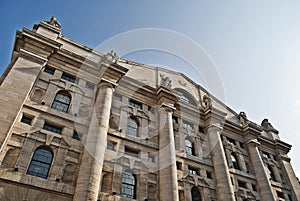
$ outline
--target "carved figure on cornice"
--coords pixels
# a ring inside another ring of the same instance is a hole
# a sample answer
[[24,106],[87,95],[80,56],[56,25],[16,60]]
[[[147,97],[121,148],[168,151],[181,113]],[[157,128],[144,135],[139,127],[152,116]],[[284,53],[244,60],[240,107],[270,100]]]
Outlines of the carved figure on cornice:
[[46,21],[47,23],[60,29],[61,29],[61,25],[57,19],[53,16],[52,16],[50,20],[51,21]]
[[248,121],[246,113],[242,111],[242,112],[239,113],[238,117],[240,125],[245,125]]
[[212,107],[212,102],[211,98],[207,95],[205,94],[203,97],[202,105],[205,109],[209,108],[210,110]]
[[116,63],[118,61],[119,57],[115,51],[112,50],[106,53],[108,54],[105,55],[105,59],[106,59],[112,62]]
[[271,123],[268,122],[268,119],[264,119],[261,124],[262,127],[266,130],[268,130],[273,129],[273,125],[272,127]]
[[165,75],[161,74],[160,73],[161,80],[160,85],[166,87],[171,88],[171,82],[170,78]]

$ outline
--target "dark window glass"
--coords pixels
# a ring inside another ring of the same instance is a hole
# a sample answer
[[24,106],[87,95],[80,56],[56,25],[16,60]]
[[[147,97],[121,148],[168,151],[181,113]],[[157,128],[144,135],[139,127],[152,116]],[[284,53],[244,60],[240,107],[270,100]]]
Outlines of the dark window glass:
[[240,169],[238,161],[238,159],[235,153],[232,153],[231,155],[231,159],[233,166],[234,169],[238,169],[239,170]]
[[85,87],[89,89],[94,90],[95,86],[96,85],[88,81],[86,81],[86,86]]
[[125,146],[125,154],[135,157],[139,157],[139,151],[134,149],[132,149],[128,147]]
[[54,74],[55,70],[54,68],[49,68],[51,67],[46,66],[44,70],[44,72],[45,72],[52,75]]
[[24,113],[21,119],[21,122],[27,124],[31,124],[33,117],[27,116],[25,116]]
[[191,192],[192,197],[192,201],[201,201],[201,196],[199,190],[198,191],[197,187],[193,186],[195,187],[192,187]]
[[281,198],[285,198],[284,193],[279,191],[276,191],[278,197]]
[[34,153],[34,154],[31,160],[29,167],[27,171],[27,174],[32,175],[43,178],[47,178],[51,164],[53,155],[52,155],[51,151],[48,150],[44,148],[38,148]]
[[232,138],[227,137],[227,143],[229,144],[236,145],[236,144],[235,140],[231,139]]
[[129,134],[129,135],[137,137],[138,135],[138,125],[135,119],[131,118],[129,118],[127,124],[127,134]]
[[174,123],[178,123],[178,118],[176,116],[172,116],[172,122]]
[[63,91],[59,91],[56,95],[52,105],[51,107],[58,110],[63,112],[67,112],[71,101],[71,97],[66,93],[68,92]]
[[194,155],[194,149],[193,144],[190,140],[186,139],[185,142],[185,152],[190,155]]
[[188,166],[188,172],[191,174],[195,175],[199,175],[199,169],[192,167]]
[[206,171],[206,174],[208,179],[212,179],[212,172],[208,171]]
[[252,183],[252,187],[253,191],[257,192],[257,186],[253,184]]
[[142,109],[142,104],[130,99],[128,103],[130,107],[131,106],[134,107],[138,109]]
[[176,162],[176,167],[178,170],[182,170],[182,163],[177,161]]
[[246,183],[246,182],[238,180],[238,186],[242,188],[247,188]]
[[107,143],[107,149],[112,150],[113,150],[114,152],[115,148],[116,143],[108,140]]
[[262,151],[262,154],[264,158],[268,159],[270,157],[269,153]]
[[43,129],[56,133],[61,134],[62,130],[62,128],[60,127],[54,126],[47,123],[45,123],[43,127]]
[[61,77],[63,79],[70,82],[74,83],[78,83],[78,81],[75,76],[68,74],[64,72],[63,73]]
[[76,132],[78,131],[74,130],[72,138],[77,140],[81,140],[80,135]]
[[132,174],[128,172],[124,172],[122,175],[122,183],[121,196],[124,197],[131,198],[135,198],[135,191],[136,185],[135,176]]
[[199,132],[204,133],[205,129],[204,127],[200,126],[198,128]]

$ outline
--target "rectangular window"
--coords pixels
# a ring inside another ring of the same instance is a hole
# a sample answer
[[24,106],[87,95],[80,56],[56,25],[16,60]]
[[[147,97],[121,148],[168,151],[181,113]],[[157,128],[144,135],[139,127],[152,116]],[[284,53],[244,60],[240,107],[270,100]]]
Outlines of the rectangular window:
[[240,146],[240,147],[244,149],[245,148],[243,143],[241,142],[239,142]]
[[48,66],[46,66],[44,70],[44,72],[48,73],[49,74],[53,75],[55,71],[55,69]]
[[155,157],[152,155],[148,153],[148,161],[154,163],[155,161]]
[[212,176],[212,172],[208,171],[206,171],[206,175],[208,179],[212,179],[213,177]]
[[199,169],[189,166],[188,167],[188,172],[191,174],[195,175],[199,175]]
[[81,139],[81,138],[77,131],[75,130],[74,129],[72,138],[80,141]]
[[252,184],[252,187],[253,191],[257,192],[257,186],[254,184]]
[[236,145],[235,139],[234,141],[232,138],[227,137],[227,143],[229,144]]
[[177,161],[176,162],[176,167],[178,170],[182,170],[182,163]]
[[128,103],[130,107],[131,106],[134,107],[138,109],[142,109],[142,104],[131,99],[130,99]]
[[29,124],[30,125],[33,119],[33,117],[28,115],[23,114],[21,120],[22,123]]
[[192,123],[185,120],[182,121],[183,125],[184,128],[193,130],[193,124]]
[[57,126],[50,124],[46,122],[45,123],[43,127],[43,129],[53,132],[59,134],[61,134],[62,130],[62,127]]
[[76,77],[72,75],[68,74],[64,72],[63,73],[61,77],[63,79],[70,82],[74,83],[78,83],[78,79],[76,79]]
[[285,197],[283,192],[277,191],[276,190],[277,195],[279,198],[283,198],[284,200]]
[[271,157],[270,156],[269,153],[268,153],[264,151],[262,151],[262,153],[263,157],[267,159]]
[[238,180],[238,186],[242,188],[247,188],[246,182]]
[[88,89],[94,90],[95,86],[96,85],[88,81],[86,81],[86,83],[85,87]]
[[126,146],[125,147],[125,154],[135,157],[139,157],[139,152],[141,151],[133,149]]
[[112,141],[108,140],[107,143],[107,149],[110,150],[115,151],[115,149],[116,143]]
[[199,132],[204,133],[205,129],[204,127],[200,126],[199,125],[198,130]]

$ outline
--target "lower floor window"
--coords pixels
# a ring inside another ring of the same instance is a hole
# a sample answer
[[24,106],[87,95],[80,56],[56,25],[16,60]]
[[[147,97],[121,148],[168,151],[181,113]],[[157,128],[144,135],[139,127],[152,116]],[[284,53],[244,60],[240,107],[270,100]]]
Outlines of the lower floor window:
[[135,183],[136,185],[135,177],[132,173],[126,172],[125,171],[122,175],[122,184],[121,195],[122,197],[135,198]]

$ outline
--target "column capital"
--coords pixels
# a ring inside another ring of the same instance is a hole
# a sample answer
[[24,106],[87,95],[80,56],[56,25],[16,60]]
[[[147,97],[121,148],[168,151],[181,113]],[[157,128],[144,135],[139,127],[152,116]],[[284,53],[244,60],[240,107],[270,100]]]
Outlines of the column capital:
[[160,108],[164,110],[164,111],[168,113],[172,113],[177,109],[172,105],[164,103],[163,102],[160,106]]
[[99,82],[97,87],[98,89],[103,88],[112,88],[114,89],[117,85],[118,87],[118,84],[110,80],[103,78],[101,78],[100,82]]
[[246,143],[245,142],[246,146],[251,146],[249,145],[254,146],[256,147],[260,145],[260,144],[257,139],[252,139],[248,140]]

